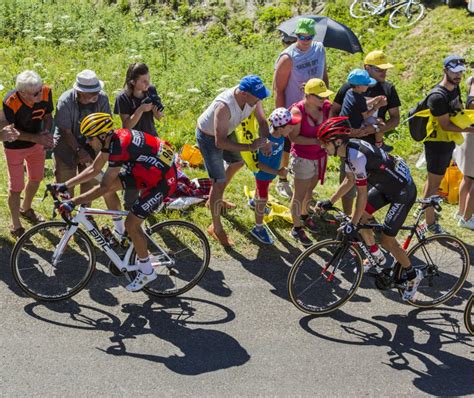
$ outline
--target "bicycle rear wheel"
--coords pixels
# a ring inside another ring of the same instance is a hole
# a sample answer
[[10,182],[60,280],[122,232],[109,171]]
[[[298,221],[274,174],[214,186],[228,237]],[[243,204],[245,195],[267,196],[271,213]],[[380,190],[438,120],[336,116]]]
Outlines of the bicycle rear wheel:
[[[467,277],[470,265],[469,254],[463,242],[459,239],[450,235],[445,234],[431,236],[414,246],[408,253],[411,264],[416,268],[423,271],[424,277],[421,282],[413,299],[408,301],[410,304],[418,307],[427,308],[439,305],[447,301],[459,291]],[[405,279],[403,267],[399,269],[399,279]],[[403,294],[403,289],[399,289],[400,294]]]
[[[291,269],[288,277],[287,286],[290,299],[295,306],[302,311],[309,314],[320,315],[326,314],[335,310],[341,306],[351,298],[357,289],[363,276],[362,265],[362,260],[359,253],[351,246],[345,246],[338,240],[328,240],[319,243],[309,248],[298,257]],[[338,269],[334,272],[336,265]]]
[[[205,235],[198,227],[191,223],[179,220],[170,220],[156,224],[151,227],[151,238],[148,242],[148,248],[153,267],[158,277],[143,289],[148,295],[159,297],[172,297],[185,293],[197,284],[203,277],[208,267],[210,259],[210,248],[209,243]],[[135,264],[137,260],[135,250],[131,257],[131,262]],[[134,277],[136,273],[130,273],[130,278]],[[171,264],[165,264],[169,257]]]
[[409,1],[395,8],[393,12],[391,13],[388,21],[390,26],[397,29],[410,26],[414,24],[420,20],[424,16],[425,9],[424,5],[418,2],[413,1],[411,2]]
[[474,335],[474,332],[473,315],[472,313],[474,309],[474,295],[471,295],[471,296],[467,303],[466,307],[464,311],[464,320],[465,326],[468,331],[471,335]]
[[69,241],[60,255],[56,265],[53,264],[53,253],[60,243],[68,227],[67,223],[56,221],[42,223],[33,227],[22,236],[15,245],[12,253],[10,262],[14,279],[23,291],[34,299],[44,301],[58,301],[67,299],[75,295],[87,285],[94,271],[96,262],[94,246],[88,237],[82,230],[78,229]]
[[350,14],[353,18],[366,18],[377,13],[377,10],[380,10],[382,5],[384,1],[382,0],[354,0],[350,6],[349,10]]

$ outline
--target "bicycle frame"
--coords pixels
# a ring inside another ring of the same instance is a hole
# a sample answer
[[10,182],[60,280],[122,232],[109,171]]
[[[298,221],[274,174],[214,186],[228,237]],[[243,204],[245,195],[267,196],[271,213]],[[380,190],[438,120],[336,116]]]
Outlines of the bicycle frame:
[[380,6],[376,7],[370,4],[371,3],[366,3],[366,7],[367,6],[373,9],[372,13],[370,14],[375,15],[380,15],[390,11],[391,10],[401,5],[405,4],[409,6],[417,1],[413,0],[408,0],[394,1],[384,0]]
[[[105,210],[85,207],[81,206],[75,216],[69,221],[67,230],[53,253],[52,264],[56,266],[69,241],[73,236],[79,227],[79,225],[83,225],[88,233],[91,235],[98,246],[109,258],[116,267],[122,272],[130,272],[138,270],[138,266],[129,264],[133,249],[133,244],[131,241],[123,260],[122,260],[99,230],[88,220],[87,215],[94,215],[121,216],[127,216],[128,211]],[[146,228],[142,228],[149,241],[160,251],[160,263],[152,263],[153,268],[159,265],[170,266],[175,263],[160,246],[153,241],[150,235],[150,231]],[[165,261],[161,261],[162,257]]]

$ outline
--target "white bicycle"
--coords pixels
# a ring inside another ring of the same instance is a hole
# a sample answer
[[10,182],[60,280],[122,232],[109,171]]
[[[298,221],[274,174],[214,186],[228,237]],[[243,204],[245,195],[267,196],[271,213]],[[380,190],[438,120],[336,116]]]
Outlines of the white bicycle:
[[366,18],[375,15],[380,15],[391,11],[389,18],[389,25],[393,28],[399,28],[411,26],[417,22],[423,17],[425,10],[425,6],[418,0],[354,0],[350,6],[350,15],[354,18]]
[[[72,220],[64,216],[62,221],[51,221],[38,224],[26,232],[15,244],[11,257],[11,268],[15,280],[23,291],[34,299],[44,301],[56,301],[68,299],[82,290],[91,278],[96,266],[96,256],[93,242],[80,226],[84,228],[110,260],[109,269],[115,276],[124,276],[130,281],[134,279],[137,269],[137,257],[132,243],[127,240],[118,243],[112,235],[106,237],[88,217],[93,215],[126,216],[128,212],[89,208],[81,206]],[[159,277],[142,289],[149,295],[160,297],[173,297],[186,292],[196,285],[204,275],[208,267],[210,259],[210,246],[205,234],[194,224],[180,220],[168,220],[143,229],[147,237],[152,266]],[[48,184],[45,197],[50,193],[54,200],[55,213],[61,202]],[[121,245],[126,251],[122,258],[117,253],[114,248]]]

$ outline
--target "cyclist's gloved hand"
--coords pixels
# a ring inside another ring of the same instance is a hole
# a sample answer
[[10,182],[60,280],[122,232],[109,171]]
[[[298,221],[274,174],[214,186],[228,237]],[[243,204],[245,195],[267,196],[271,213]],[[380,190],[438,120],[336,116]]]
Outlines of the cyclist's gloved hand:
[[332,202],[328,199],[328,200],[319,201],[316,203],[316,207],[328,211],[326,210],[330,210],[334,207],[333,206]]
[[56,184],[51,184],[51,186],[54,192],[60,194],[60,196],[66,198],[70,198],[70,195],[67,188],[65,183],[54,183]]
[[338,230],[342,232],[344,235],[348,237],[355,238],[358,236],[357,231],[357,227],[353,223],[349,221],[350,222],[345,222],[341,223],[340,227]]
[[58,209],[58,210],[61,215],[69,217],[72,211],[74,210],[75,206],[74,202],[71,200],[64,200],[66,201],[62,201]]

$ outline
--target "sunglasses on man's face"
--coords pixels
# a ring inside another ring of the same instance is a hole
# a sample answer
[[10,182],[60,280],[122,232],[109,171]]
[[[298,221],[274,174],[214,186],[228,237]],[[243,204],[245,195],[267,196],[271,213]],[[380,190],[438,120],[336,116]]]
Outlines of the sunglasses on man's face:
[[370,66],[373,71],[377,73],[387,72],[386,71],[386,69],[379,68],[376,66],[372,65]]
[[297,35],[297,39],[303,41],[308,41],[313,40],[314,36],[315,35]]
[[456,60],[450,61],[447,65],[447,67],[455,67],[460,65],[465,66],[466,62],[465,59],[458,59]]
[[39,96],[42,92],[42,89],[40,89],[36,92],[26,92],[28,91],[22,92],[25,94],[31,97],[35,97]]

